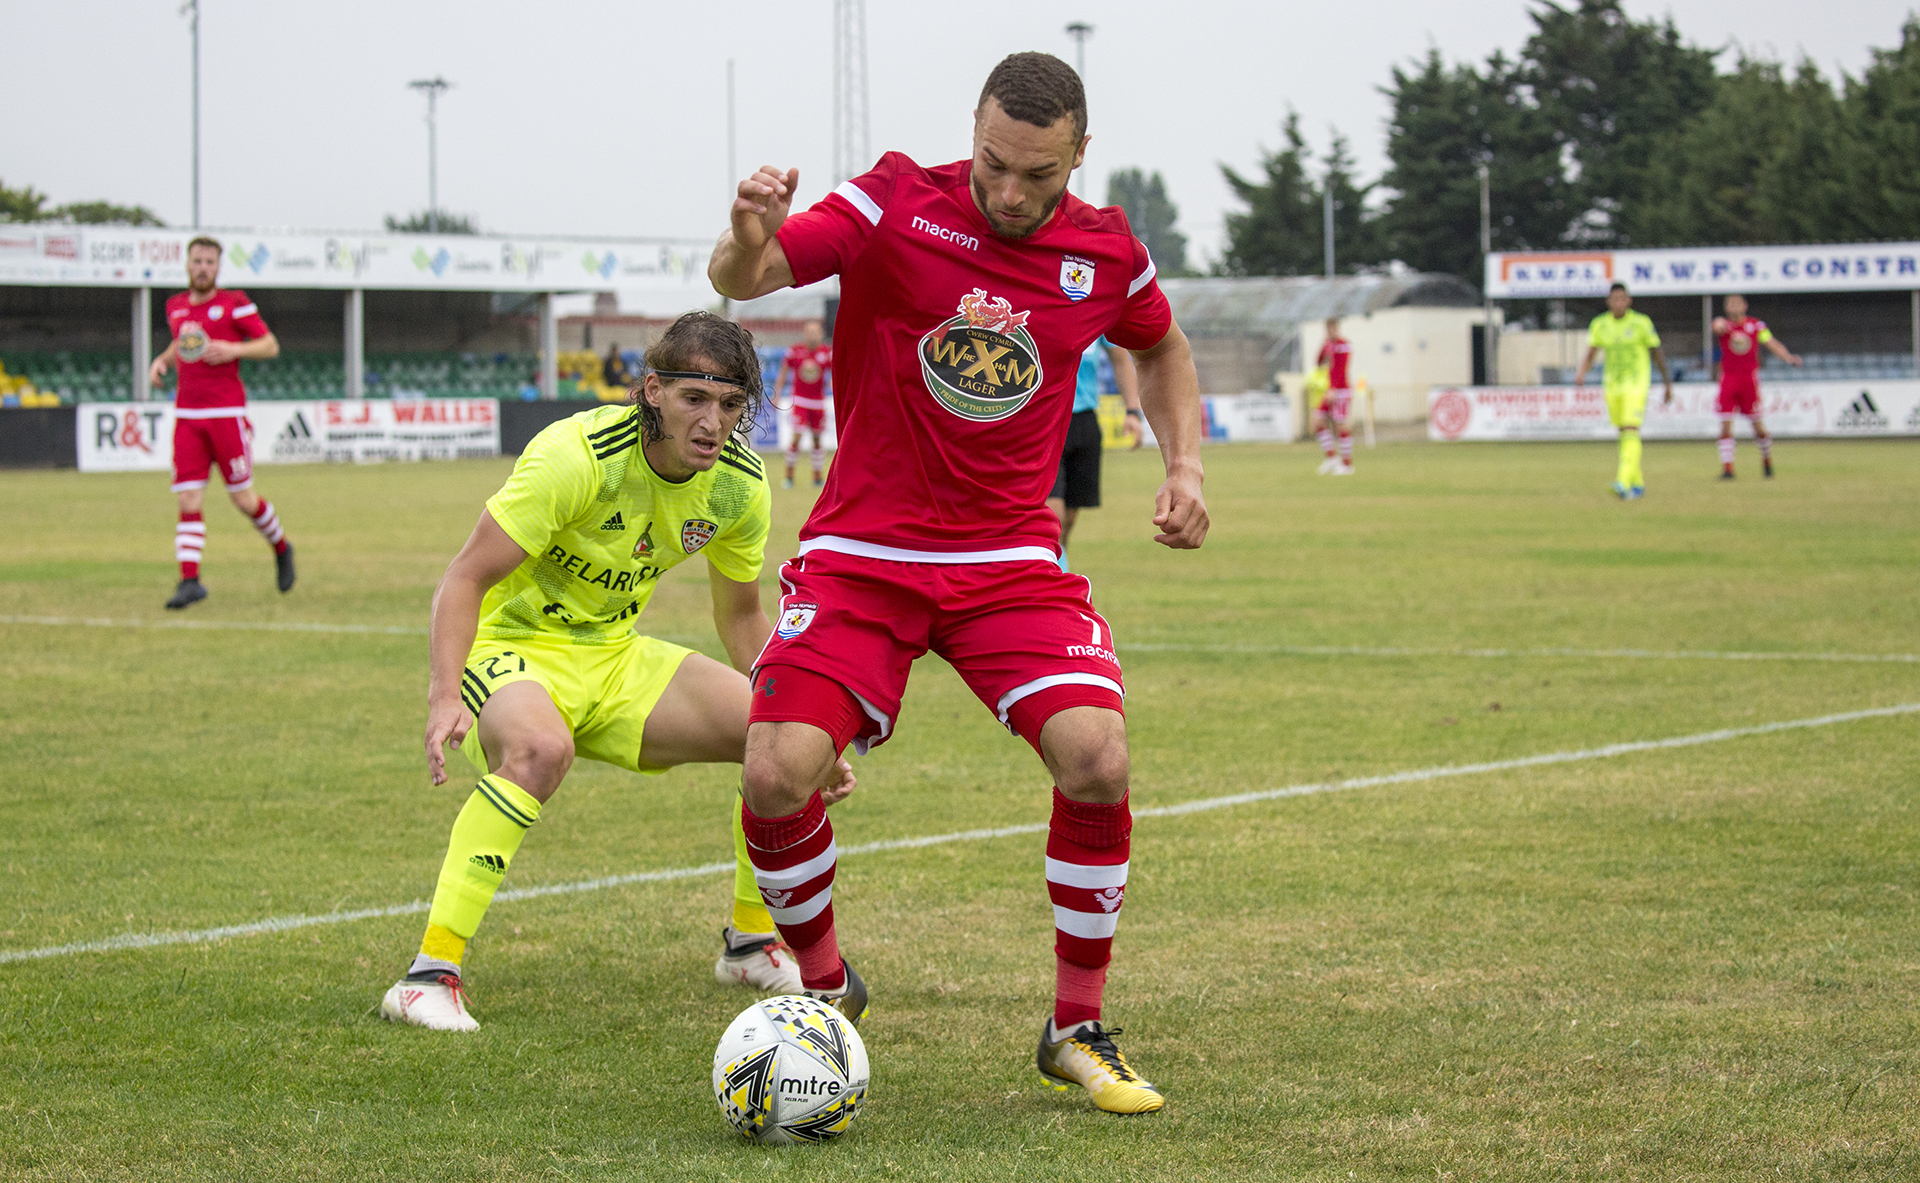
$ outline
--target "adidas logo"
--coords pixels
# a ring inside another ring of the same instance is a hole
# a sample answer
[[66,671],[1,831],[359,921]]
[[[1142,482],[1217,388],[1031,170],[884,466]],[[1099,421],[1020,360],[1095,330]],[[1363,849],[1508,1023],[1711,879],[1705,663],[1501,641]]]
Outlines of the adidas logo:
[[504,875],[507,868],[506,860],[502,856],[495,854],[478,854],[471,857],[470,862],[500,875]]
[[621,512],[617,511],[600,525],[599,529],[603,531],[622,531],[626,529]]
[[1863,390],[1858,398],[1854,400],[1836,417],[1835,427],[1856,430],[1887,430],[1888,420],[1875,403],[1870,392]]
[[279,434],[277,439],[289,441],[309,440],[313,439],[313,434],[304,417],[304,412],[297,412],[293,418]]

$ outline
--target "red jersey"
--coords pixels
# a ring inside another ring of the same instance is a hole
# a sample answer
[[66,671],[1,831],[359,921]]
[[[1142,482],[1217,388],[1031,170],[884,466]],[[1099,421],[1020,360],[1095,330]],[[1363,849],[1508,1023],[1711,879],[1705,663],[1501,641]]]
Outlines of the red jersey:
[[810,410],[825,409],[824,385],[828,371],[832,368],[832,346],[825,344],[811,346],[801,343],[791,347],[784,362],[791,375],[793,405]]
[[1060,523],[1044,503],[1056,477],[1069,424],[1080,355],[1099,336],[1134,351],[1153,347],[1168,333],[1173,319],[1149,256],[1118,208],[1098,209],[1067,193],[1047,224],[1024,240],[997,237],[972,201],[969,160],[926,169],[900,153],[887,153],[874,168],[785,222],[777,234],[799,286],[840,274],[841,300],[836,321],[835,395],[840,449],[821,496],[800,534],[803,554],[818,548],[907,561],[986,562],[1057,554]]
[[1328,385],[1330,390],[1350,390],[1349,367],[1352,350],[1350,342],[1343,338],[1330,338],[1323,345],[1316,359],[1316,366],[1326,366],[1329,371]]
[[1764,322],[1750,316],[1737,321],[1728,320],[1728,332],[1716,336],[1723,375],[1756,376],[1760,363],[1761,345],[1773,338]]
[[246,396],[237,361],[214,365],[199,360],[209,340],[241,342],[262,337],[269,331],[252,300],[243,291],[219,289],[206,302],[194,304],[186,291],[170,297],[166,304],[167,321],[177,346],[178,372],[176,411],[214,411],[237,414],[246,406]]

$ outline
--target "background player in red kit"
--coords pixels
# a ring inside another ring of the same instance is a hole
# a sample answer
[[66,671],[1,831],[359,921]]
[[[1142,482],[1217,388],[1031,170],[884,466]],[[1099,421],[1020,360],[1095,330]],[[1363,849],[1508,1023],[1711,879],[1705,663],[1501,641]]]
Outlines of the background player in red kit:
[[1155,281],[1155,266],[1118,209],[1095,209],[1066,192],[1087,143],[1085,94],[1073,70],[1048,54],[1017,53],[992,70],[974,113],[973,158],[928,169],[895,152],[803,213],[788,216],[799,174],[765,166],[742,184],[708,270],[718,292],[740,300],[839,274],[835,390],[841,450],[788,565],[774,634],[758,659],[743,786],[743,822],[757,881],[810,992],[857,1018],[866,1012],[866,987],[840,957],[832,905],[836,849],[820,796],[846,743],[862,751],[892,735],[910,663],[929,649],[943,656],[1001,721],[1037,749],[1055,781],[1045,869],[1056,925],[1056,993],[1037,1059],[1050,1084],[1086,1087],[1098,1107],[1122,1113],[1159,1110],[1163,1097],[1129,1067],[1101,1022],[1102,995],[1129,862],[1128,764],[1120,672],[1108,623],[1091,606],[1088,583],[1058,566],[1059,522],[1045,504],[1063,451],[1080,353],[1100,335],[1136,355],[1141,404],[1161,447],[1168,475],[1155,496],[1156,541],[1173,548],[1199,547],[1210,524],[1202,496],[1199,387],[1190,349]]
[[1352,475],[1352,436],[1349,426],[1352,396],[1350,369],[1352,345],[1339,334],[1339,318],[1328,318],[1325,323],[1326,339],[1316,358],[1316,367],[1327,368],[1327,391],[1313,412],[1313,427],[1325,457],[1319,470],[1321,474]]
[[811,319],[803,327],[803,340],[789,349],[776,380],[774,398],[777,404],[790,390],[793,430],[787,449],[784,488],[792,489],[801,432],[805,430],[811,434],[811,467],[814,487],[823,485],[824,456],[823,449],[826,409],[826,379],[832,367],[832,346],[824,342],[824,325],[819,319]]
[[216,288],[222,249],[214,238],[196,237],[187,248],[188,291],[172,296],[165,305],[172,342],[150,367],[149,386],[159,386],[169,364],[179,364],[173,443],[174,471],[172,487],[180,508],[175,541],[181,579],[165,607],[180,610],[208,595],[198,577],[206,536],[202,507],[212,467],[217,464],[229,498],[274,549],[278,589],[284,593],[296,582],[293,552],[271,503],[252,490],[251,426],[245,417],[246,393],[239,374],[239,360],[276,358],[280,346],[245,292]]
[[1715,318],[1711,325],[1718,347],[1719,388],[1717,404],[1721,425],[1718,447],[1722,467],[1721,480],[1734,480],[1734,418],[1737,413],[1750,419],[1762,459],[1764,477],[1773,477],[1772,440],[1761,417],[1758,386],[1759,350],[1763,345],[1788,364],[1799,366],[1803,362],[1775,338],[1764,322],[1750,316],[1744,295],[1728,295],[1723,301],[1724,316]]

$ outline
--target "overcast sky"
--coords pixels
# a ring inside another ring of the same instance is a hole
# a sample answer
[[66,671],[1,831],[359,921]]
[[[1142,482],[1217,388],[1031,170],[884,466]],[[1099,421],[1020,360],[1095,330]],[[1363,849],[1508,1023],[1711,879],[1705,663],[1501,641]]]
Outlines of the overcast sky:
[[[723,226],[731,184],[726,172],[725,62],[736,59],[740,171],[764,162],[800,167],[803,205],[824,193],[831,164],[832,0],[736,0],[729,4],[371,0],[202,0],[203,220],[208,226],[363,230],[427,204],[425,101],[405,83],[440,73],[455,84],[439,104],[441,207],[475,216],[489,232],[712,237]],[[1086,59],[1093,139],[1085,175],[1102,201],[1107,171],[1127,165],[1162,170],[1200,261],[1217,251],[1229,198],[1218,164],[1252,169],[1291,105],[1317,148],[1333,125],[1348,134],[1365,175],[1381,171],[1389,70],[1437,45],[1448,60],[1480,60],[1496,48],[1515,51],[1531,28],[1523,0],[1410,0],[1284,5],[1256,0],[1042,0],[987,6],[868,1],[872,153],[895,148],[931,164],[967,155],[970,111],[986,72],[1004,53],[1037,48],[1074,60],[1064,25],[1077,18],[1095,24]],[[190,39],[176,0],[4,0],[6,117],[0,120],[0,180],[43,190],[56,202],[95,199],[150,206],[172,225],[191,221]],[[1897,0],[1628,1],[1636,16],[1670,12],[1690,40],[1858,73],[1873,47],[1896,45],[1905,4]]]

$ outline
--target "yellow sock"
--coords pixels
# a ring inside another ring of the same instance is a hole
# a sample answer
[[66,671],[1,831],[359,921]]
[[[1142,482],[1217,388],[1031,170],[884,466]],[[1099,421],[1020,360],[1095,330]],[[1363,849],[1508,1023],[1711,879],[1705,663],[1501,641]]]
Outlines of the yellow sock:
[[1642,442],[1638,431],[1622,431],[1619,440],[1619,461],[1616,482],[1628,488],[1643,486],[1644,482],[1641,470]]
[[466,943],[478,928],[528,828],[538,819],[541,804],[518,786],[495,774],[482,778],[455,821],[432,904],[421,952],[424,957],[459,965]]
[[760,894],[748,854],[741,815],[740,800],[736,797],[731,800],[731,824],[736,860],[732,914],[732,927],[737,933],[774,934],[776,926]]

